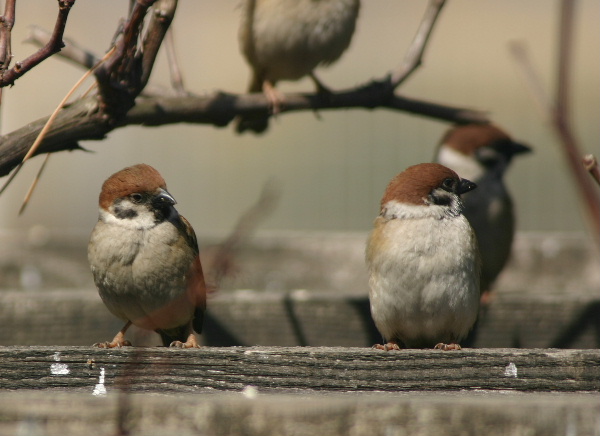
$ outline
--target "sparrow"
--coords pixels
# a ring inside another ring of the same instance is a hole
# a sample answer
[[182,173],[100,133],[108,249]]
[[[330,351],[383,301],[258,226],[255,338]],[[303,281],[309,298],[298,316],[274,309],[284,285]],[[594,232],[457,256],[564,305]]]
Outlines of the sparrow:
[[[276,91],[275,84],[281,80],[298,80],[307,75],[315,82],[318,92],[325,93],[330,91],[318,80],[313,71],[318,65],[327,65],[336,61],[349,46],[354,32],[360,4],[359,0],[244,0],[243,4],[238,36],[241,51],[253,71],[248,89],[249,93],[263,92],[271,105],[273,115],[277,114],[284,100],[283,96]],[[250,115],[237,118],[237,133],[249,130],[259,133],[265,131],[268,125],[268,115]]]
[[198,344],[193,332],[201,333],[206,300],[206,289],[196,236],[191,225],[175,208],[176,201],[168,191],[164,180],[157,170],[147,164],[138,164],[124,169],[112,175],[104,182],[99,198],[99,219],[92,232],[88,247],[88,258],[95,283],[102,300],[112,314],[123,320],[125,324],[112,341],[94,344],[102,349],[132,345],[125,337],[126,330],[132,325],[159,333],[164,346],[187,348],[197,348]]
[[479,285],[480,263],[475,234],[462,212],[463,207],[460,195],[473,190],[476,186],[473,182],[460,178],[453,170],[436,163],[423,163],[409,167],[391,180],[381,200],[380,215],[376,218],[366,246],[366,260],[369,275],[371,317],[386,343],[373,346],[384,350],[397,350],[401,348],[435,348],[443,350],[461,349],[459,344],[475,323],[478,313],[480,289]]
[[481,289],[484,302],[489,298],[489,293],[495,280],[505,266],[510,255],[515,229],[515,218],[512,198],[502,179],[514,156],[531,152],[531,148],[523,144],[513,141],[508,134],[493,124],[470,124],[456,126],[448,130],[443,137],[436,153],[435,161],[452,169],[477,184],[478,189],[463,196],[464,214],[469,221],[477,236],[482,263]]

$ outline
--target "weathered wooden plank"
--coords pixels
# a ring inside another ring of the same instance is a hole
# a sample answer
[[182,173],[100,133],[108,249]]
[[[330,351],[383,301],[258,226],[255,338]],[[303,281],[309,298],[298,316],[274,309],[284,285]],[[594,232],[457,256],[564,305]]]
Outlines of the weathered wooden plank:
[[463,393],[435,396],[431,394],[387,394],[269,395],[258,393],[255,397],[242,394],[208,394],[152,395],[138,394],[120,395],[113,393],[101,398],[88,394],[77,394],[21,391],[0,394],[0,434],[61,436],[95,434],[163,435],[168,434],[186,435],[269,436],[351,436],[428,435],[545,436],[596,436],[599,430],[600,402],[589,394],[565,394]]
[[564,392],[600,391],[600,350],[516,349],[470,349],[452,352],[433,350],[406,350],[398,352],[386,352],[365,348],[283,347],[205,347],[195,350],[185,350],[158,348],[131,348],[116,350],[101,350],[90,347],[1,347],[0,352],[0,390],[49,389],[68,391],[92,392],[103,376],[103,387],[109,391],[121,387],[134,392],[180,392],[239,391],[250,384],[265,392],[323,392],[505,390],[529,392],[553,391]]
[[[210,300],[202,341],[210,346],[254,345],[275,346],[341,346],[352,347],[369,346],[381,339],[370,317],[367,294],[347,294],[311,291],[279,292],[241,291],[220,293]],[[600,298],[596,295],[551,295],[498,292],[488,309],[482,322],[474,345],[483,348],[521,347],[526,348],[598,348],[600,344]],[[30,292],[8,291],[0,292],[0,345],[86,345],[111,339],[122,326],[122,322],[109,313],[94,289],[82,290]],[[135,345],[158,345],[158,335],[143,333],[132,329],[129,336]]]

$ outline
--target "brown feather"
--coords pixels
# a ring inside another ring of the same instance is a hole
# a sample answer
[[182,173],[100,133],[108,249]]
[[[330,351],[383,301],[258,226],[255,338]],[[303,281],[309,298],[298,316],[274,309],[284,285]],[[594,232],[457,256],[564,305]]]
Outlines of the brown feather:
[[110,176],[103,184],[99,199],[100,208],[108,209],[115,199],[124,197],[133,193],[154,192],[159,188],[166,189],[166,185],[165,181],[158,171],[152,167],[146,164],[137,164],[126,168]]
[[500,140],[506,140],[511,141],[510,136],[498,127],[492,124],[470,124],[456,126],[447,131],[443,137],[440,144],[444,144],[466,155],[472,155],[476,149],[493,143]]
[[418,205],[425,204],[425,200],[434,188],[440,187],[443,181],[448,178],[460,180],[459,176],[455,172],[444,166],[436,163],[423,163],[409,167],[404,171],[393,178],[387,188],[381,201],[381,207],[383,210],[384,205],[391,200],[395,200],[404,203]]

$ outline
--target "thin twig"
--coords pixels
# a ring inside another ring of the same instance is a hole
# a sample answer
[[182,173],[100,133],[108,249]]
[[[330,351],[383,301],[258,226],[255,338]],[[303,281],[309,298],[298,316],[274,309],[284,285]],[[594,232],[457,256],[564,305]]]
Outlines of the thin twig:
[[572,127],[569,110],[569,93],[571,63],[570,59],[573,33],[574,5],[574,0],[562,0],[561,7],[559,37],[559,50],[557,62],[557,73],[556,94],[553,102],[541,85],[542,81],[533,67],[529,56],[523,43],[512,43],[509,48],[525,77],[536,102],[552,125],[559,138],[568,164],[575,178],[583,202],[590,216],[589,222],[596,239],[600,239],[600,199],[590,179],[581,164],[582,153],[575,137]]
[[187,95],[183,81],[183,77],[179,65],[176,54],[173,31],[173,30],[170,26],[167,32],[165,40],[166,45],[165,45],[167,57],[171,80],[172,85],[177,95]]
[[[100,58],[90,51],[80,46],[70,39],[64,38],[63,40],[64,46],[60,52],[57,55],[74,63],[79,66],[83,67],[87,70],[91,68],[99,62]],[[31,26],[29,36],[25,42],[31,43],[39,47],[43,47],[50,41],[52,34],[48,31],[38,26]]]
[[50,153],[47,153],[43,162],[26,195],[25,196],[21,206],[19,210],[18,215],[22,215],[38,183],[49,159],[51,155]]
[[571,55],[574,53],[572,49],[574,12],[575,0],[561,0],[559,47],[557,67],[556,95],[555,99],[556,103],[555,114],[558,123],[569,124],[570,116],[570,92]]
[[525,42],[521,41],[511,41],[509,44],[509,51],[519,67],[519,72],[521,72],[525,80],[527,88],[531,93],[535,103],[542,117],[547,118],[554,110],[553,104],[550,97],[542,85],[540,75],[535,69],[530,56],[528,48]]
[[14,171],[8,178],[0,190],[0,195],[3,193],[18,173],[27,160],[34,155],[50,129],[54,121],[63,107],[70,98],[74,92],[93,72],[106,59],[112,54],[113,49],[107,53],[103,59],[93,68],[87,71],[76,83],[65,96],[43,126],[36,139]]
[[69,13],[76,0],[59,0],[59,11],[52,37],[46,46],[40,49],[35,53],[21,62],[17,62],[14,67],[7,71],[0,79],[0,87],[4,87],[9,85],[13,85],[15,81],[37,65],[54,54],[60,51],[63,46],[62,39]]
[[[61,51],[55,56],[62,58],[86,70],[91,68],[98,63],[101,58],[90,50],[80,45],[69,39],[66,38],[62,41],[66,44]],[[36,26],[32,26],[28,37],[26,41],[39,47],[46,45],[51,37],[51,33],[40,27]],[[162,87],[158,85],[147,84],[140,94],[147,97],[166,97],[183,94],[174,91],[169,88]],[[190,94],[184,92],[185,95]]]
[[600,185],[600,171],[597,160],[594,155],[590,154],[584,156],[582,160],[583,165],[585,169],[589,172],[598,185]]
[[234,261],[241,245],[247,242],[258,226],[275,208],[281,194],[273,181],[269,181],[264,185],[258,200],[250,208],[239,217],[234,228],[227,238],[218,245],[216,252],[212,259],[210,270],[211,272],[211,285],[218,289],[223,278],[230,274],[234,268]]
[[9,65],[12,59],[11,36],[11,32],[15,22],[15,6],[16,0],[6,0],[4,15],[0,19],[0,77],[3,76]]
[[402,83],[421,65],[425,49],[437,19],[446,0],[431,0],[411,45],[400,68],[392,73],[390,81],[393,88],[396,89]]
[[[4,15],[0,17],[0,79],[3,77],[12,60],[11,33],[15,20],[15,8],[16,0],[6,0]],[[0,86],[0,106],[2,103],[2,89]]]
[[572,64],[570,57],[573,53],[572,46],[574,24],[574,0],[562,0],[561,9],[558,66],[556,93],[556,102],[554,116],[554,125],[562,142],[568,163],[572,170],[584,202],[589,212],[591,225],[595,232],[595,237],[600,240],[600,198],[581,164],[581,152],[574,134],[570,117],[569,99],[570,95],[570,76]]
[[[31,198],[32,195],[38,183],[50,157],[51,153],[47,153],[44,160],[35,177],[25,197],[19,210],[18,215],[22,215]],[[81,98],[85,98],[96,86],[95,82],[83,93]]]

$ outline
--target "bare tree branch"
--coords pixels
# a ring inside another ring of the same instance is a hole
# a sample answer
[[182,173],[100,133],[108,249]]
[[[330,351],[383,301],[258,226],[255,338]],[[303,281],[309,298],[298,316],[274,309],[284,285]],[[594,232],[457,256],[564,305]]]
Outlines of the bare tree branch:
[[557,77],[555,98],[553,102],[547,96],[541,85],[541,80],[532,67],[531,62],[523,46],[512,42],[511,51],[524,73],[538,104],[543,107],[559,138],[568,164],[573,174],[584,204],[588,212],[595,239],[600,239],[600,197],[581,163],[582,153],[575,136],[570,118],[569,104],[570,92],[570,78],[573,31],[574,10],[574,0],[561,0],[559,39],[559,50],[557,62]]
[[184,96],[188,94],[185,88],[183,81],[183,77],[177,59],[173,33],[174,33],[172,28],[169,28],[165,40],[166,45],[165,45],[167,56],[171,79],[171,83],[177,95]]
[[[40,144],[42,144],[53,125],[54,121],[60,112],[67,103],[73,94],[101,63],[113,53],[114,49],[113,47],[97,65],[86,72],[76,83],[63,98],[52,114],[48,118],[36,138],[23,158],[16,168],[8,178],[0,189],[0,195],[4,192],[12,181],[16,176],[26,161],[31,157],[36,154]],[[86,91],[85,96],[88,92]]]
[[573,25],[575,0],[562,0],[561,3],[559,35],[559,47],[557,67],[556,97],[555,118],[558,124],[569,124],[570,116],[570,85],[571,61],[573,52],[572,48],[573,34]]
[[[15,6],[16,0],[6,0],[4,15],[0,17],[0,77],[2,77],[9,66],[13,56],[12,54],[11,39],[11,33],[15,20]],[[2,102],[2,89],[0,86],[0,106]]]
[[[64,38],[63,41],[65,45],[61,51],[55,55],[58,57],[64,59],[86,70],[93,68],[102,59],[87,48],[79,46],[78,44],[68,38]],[[149,83],[144,88],[140,94],[148,97],[171,96],[182,95],[178,89],[174,90]],[[36,26],[32,26],[29,36],[26,41],[40,47],[46,45],[51,37],[51,33],[40,27]],[[168,32],[166,40],[168,40],[168,35],[172,32]]]
[[45,155],[45,158],[39,170],[23,200],[22,204],[18,212],[18,215],[22,215],[30,201],[31,197],[41,178],[41,176],[51,155],[50,153]]
[[151,16],[147,31],[144,40],[143,46],[141,67],[142,67],[140,82],[140,92],[145,86],[149,79],[160,47],[173,19],[177,5],[177,0],[159,0],[154,7]]
[[[408,98],[395,95],[388,81],[385,79],[381,81],[374,81],[360,87],[334,92],[327,95],[316,93],[285,94],[286,106],[282,109],[281,114],[288,112],[307,111],[347,108],[360,108],[367,109],[386,108],[456,123],[485,123],[489,121],[484,113],[479,111],[442,105]],[[241,95],[219,92],[208,96],[192,96],[180,98],[167,97],[163,98],[142,99],[128,112],[125,122],[129,124],[140,124],[148,126],[155,126],[180,122],[208,124],[224,127],[237,115],[243,115],[251,113],[269,113],[270,104],[263,94],[251,94]]]
[[587,154],[582,160],[584,167],[591,175],[598,185],[600,185],[600,171],[597,160],[592,154]]
[[15,20],[15,6],[16,0],[6,0],[4,15],[0,17],[0,76],[4,74],[12,59],[11,42],[11,33]]
[[[136,105],[128,111],[126,115],[116,123],[103,116],[100,104],[96,96],[84,98],[63,109],[56,118],[46,137],[36,152],[41,153],[78,149],[77,141],[103,139],[107,133],[116,128],[131,125],[158,126],[176,123],[212,124],[218,126],[226,126],[237,115],[254,112],[269,112],[269,103],[264,96],[259,94],[241,95],[218,92],[207,96],[140,98]],[[484,113],[478,111],[441,105],[394,95],[388,81],[376,82],[351,90],[336,92],[325,98],[319,94],[287,94],[284,112],[348,108],[361,108],[368,109],[383,108],[405,112],[454,123],[484,123],[489,121]],[[0,138],[0,177],[11,171],[23,158],[48,118],[44,118],[33,122]]]
[[519,70],[523,75],[528,89],[531,91],[534,101],[543,117],[547,117],[552,113],[553,104],[550,97],[542,85],[539,73],[535,69],[532,63],[528,48],[525,42],[521,41],[511,41],[509,44],[509,51],[519,66]]
[[562,0],[561,10],[557,86],[556,91],[556,105],[554,115],[554,123],[558,134],[562,141],[567,160],[572,170],[586,206],[590,215],[596,238],[600,240],[600,198],[581,164],[581,152],[572,127],[569,104],[570,92],[569,86],[571,82],[570,77],[572,63],[570,58],[573,52],[572,48],[574,12],[575,0]]
[[142,51],[138,44],[139,37],[144,23],[144,19],[149,8],[154,4],[157,0],[139,0],[134,3],[128,20],[124,24],[122,34],[117,37],[114,54],[102,64],[95,72],[102,104],[101,109],[113,122],[121,117],[135,104],[134,100],[143,87],[141,80],[141,65]]
[[391,83],[394,90],[409,77],[422,63],[423,55],[434,26],[444,4],[446,0],[431,0],[419,28],[400,68],[391,75]]
[[[172,21],[178,0],[138,0],[131,3],[131,11],[115,41],[113,50],[95,72],[100,95],[83,98],[64,108],[58,114],[34,154],[78,149],[78,141],[100,139],[113,129],[134,124],[149,126],[157,126],[175,123],[198,123],[226,126],[238,115],[270,113],[270,104],[262,94],[241,95],[219,92],[210,95],[177,97],[140,95],[150,76],[157,52]],[[286,105],[282,112],[347,108],[383,108],[411,113],[454,123],[482,123],[489,122],[485,114],[478,111],[453,107],[402,97],[394,93],[394,84],[389,76],[355,88],[325,94],[286,94]],[[0,176],[6,175],[21,162],[48,118],[38,120],[0,138]],[[444,1],[432,0],[414,43],[406,64],[418,65],[432,27]],[[84,49],[73,46],[65,55],[79,64],[86,65],[97,57]],[[415,67],[408,67],[397,74],[397,80],[403,80]],[[40,43],[48,37],[36,30],[32,39]],[[143,33],[144,18],[152,6],[152,14]]]
[[[64,45],[61,51],[56,55],[72,62],[78,66],[80,66],[86,69],[90,69],[100,61],[100,58],[90,51],[80,46],[73,41],[67,38],[63,38]],[[40,47],[42,47],[49,43],[52,34],[46,30],[38,26],[31,26],[29,36],[26,41]]]
[[[33,155],[50,152],[81,149],[74,138],[79,137],[87,139],[102,139],[110,129],[105,118],[100,116],[97,98],[93,97],[79,100],[74,104],[63,109],[58,114],[43,141]],[[49,116],[29,124],[2,137],[0,141],[0,161],[8,165],[7,170],[1,175],[5,175],[12,169],[19,166],[48,120]],[[61,144],[63,137],[66,143]]]
[[76,0],[58,0],[59,10],[54,30],[48,44],[21,62],[16,63],[14,67],[4,72],[0,78],[0,87],[4,87],[9,85],[13,85],[16,80],[37,65],[52,55],[60,51],[63,46],[62,40],[69,12],[71,8],[74,4]]

